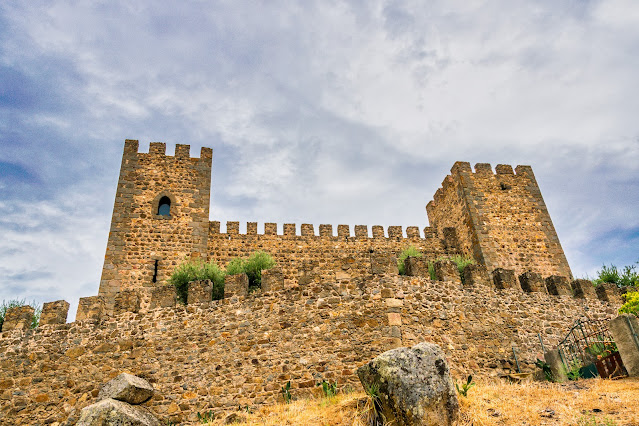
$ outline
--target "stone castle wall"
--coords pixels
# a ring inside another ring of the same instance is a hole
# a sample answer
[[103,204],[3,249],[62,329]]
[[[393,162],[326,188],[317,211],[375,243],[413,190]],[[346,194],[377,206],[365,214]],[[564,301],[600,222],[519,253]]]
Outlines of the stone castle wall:
[[430,224],[442,234],[446,227],[456,227],[462,252],[474,257],[477,262],[485,265],[488,270],[499,268],[514,269],[518,274],[526,271],[535,271],[545,276],[556,275],[572,276],[565,256],[531,167],[518,165],[515,170],[510,165],[498,165],[494,173],[490,164],[476,163],[474,173],[467,162],[456,162],[451,171],[451,175],[447,176],[427,207]]
[[[95,402],[100,385],[124,371],[149,379],[158,392],[146,405],[164,421],[197,420],[197,412],[236,411],[238,406],[268,404],[281,400],[280,388],[290,379],[294,398],[319,390],[315,386],[323,379],[337,381],[342,389],[360,387],[354,370],[384,350],[429,341],[440,345],[449,358],[455,378],[471,374],[486,376],[514,372],[513,346],[524,371],[531,371],[542,352],[537,333],[541,333],[547,348],[557,344],[576,319],[584,315],[594,319],[613,319],[620,302],[614,288],[605,288],[598,297],[591,291],[575,291],[583,282],[573,282],[573,292],[567,292],[568,279],[549,279],[536,286],[523,285],[536,291],[521,291],[526,275],[506,285],[501,281],[491,282],[485,270],[470,268],[463,286],[458,276],[447,274],[445,262],[438,266],[438,282],[419,276],[401,276],[387,273],[337,281],[316,279],[268,292],[258,291],[243,297],[233,296],[217,301],[164,307],[145,311],[107,314],[103,306],[95,305],[94,318],[63,324],[48,323],[33,330],[21,326],[0,333],[0,424],[74,423],[83,407]],[[48,309],[69,309],[63,303],[51,304]]]

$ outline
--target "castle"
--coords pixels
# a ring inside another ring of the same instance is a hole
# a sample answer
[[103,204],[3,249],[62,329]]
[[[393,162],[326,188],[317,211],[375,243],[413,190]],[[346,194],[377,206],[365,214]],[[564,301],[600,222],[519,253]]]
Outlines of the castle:
[[[299,235],[295,224],[266,224],[261,234],[253,221],[241,235],[238,222],[227,222],[225,233],[220,232],[220,223],[209,219],[212,150],[203,147],[199,158],[191,158],[188,145],[177,145],[174,156],[165,156],[165,144],[151,143],[149,153],[138,153],[138,141],[126,140],[98,296],[81,297],[75,321],[67,324],[68,301],[45,302],[38,327],[31,328],[34,309],[28,306],[8,309],[0,334],[0,424],[75,424],[81,409],[95,401],[101,384],[125,371],[153,382],[157,394],[144,405],[165,422],[197,421],[197,412],[221,413],[281,400],[280,388],[289,380],[294,398],[313,393],[321,379],[337,383],[341,389],[360,387],[355,371],[361,365],[388,349],[427,341],[438,344],[447,355],[453,376],[496,376],[521,370],[532,371],[543,350],[557,344],[578,317],[607,320],[615,316],[622,299],[615,285],[602,284],[595,289],[589,281],[573,278],[531,168],[481,164],[455,163],[426,209],[431,227],[426,228],[389,226],[386,232],[381,226],[339,225],[335,236],[331,225],[301,225]],[[231,258],[247,256],[260,249],[273,255],[277,267],[262,273],[261,289],[250,293],[242,275],[226,276],[224,299],[212,301],[210,281],[190,282],[187,305],[177,304],[174,286],[165,285],[173,269],[187,258],[207,259],[224,266]],[[396,256],[410,245],[420,250],[424,257],[406,259],[406,275],[398,275]],[[462,277],[449,257],[460,254],[474,258],[476,263],[465,267]],[[428,262],[434,262],[434,277],[429,271]]]
[[232,257],[247,256],[258,249],[269,252],[283,271],[285,279],[293,283],[305,272],[315,269],[321,275],[335,279],[335,271],[342,271],[342,263],[346,258],[364,274],[369,267],[371,253],[384,253],[396,257],[409,246],[417,248],[430,260],[460,254],[470,257],[490,271],[499,268],[514,270],[517,275],[529,270],[547,276],[556,275],[571,276],[570,269],[531,168],[527,166],[498,165],[493,173],[490,164],[476,164],[474,173],[468,163],[457,162],[427,207],[430,228],[407,227],[405,235],[400,226],[389,226],[386,234],[381,226],[372,226],[372,238],[366,225],[354,225],[354,235],[348,225],[338,225],[335,236],[331,225],[319,225],[319,236],[311,224],[301,224],[301,235],[296,234],[296,224],[283,224],[283,234],[278,235],[276,223],[264,223],[264,233],[259,233],[256,221],[247,223],[247,234],[239,234],[239,222],[227,222],[226,233],[220,233],[220,222],[209,220],[212,149],[202,148],[199,158],[191,158],[189,145],[177,145],[174,156],[165,156],[165,143],[151,143],[149,153],[139,153],[137,140],[126,140],[99,292],[111,301],[121,291],[159,286],[164,284],[176,266],[187,258],[211,259],[223,267]]

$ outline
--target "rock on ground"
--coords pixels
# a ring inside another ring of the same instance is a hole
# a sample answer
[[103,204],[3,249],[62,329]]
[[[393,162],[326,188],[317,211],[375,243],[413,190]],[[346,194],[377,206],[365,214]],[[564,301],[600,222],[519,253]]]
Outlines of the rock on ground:
[[126,373],[122,373],[115,378],[104,385],[97,396],[99,400],[110,398],[136,405],[145,402],[153,396],[153,387],[149,382],[139,377]]
[[109,425],[128,426],[160,426],[161,424],[148,410],[142,407],[132,405],[109,398],[98,402],[83,409],[79,420],[76,426],[105,426]]
[[452,425],[459,416],[459,403],[450,377],[449,368],[443,352],[438,345],[428,343],[421,343],[410,348],[399,348],[387,351],[358,369],[357,373],[363,386],[367,391],[373,388],[377,389],[379,397],[378,402],[384,422],[399,426],[406,425]]

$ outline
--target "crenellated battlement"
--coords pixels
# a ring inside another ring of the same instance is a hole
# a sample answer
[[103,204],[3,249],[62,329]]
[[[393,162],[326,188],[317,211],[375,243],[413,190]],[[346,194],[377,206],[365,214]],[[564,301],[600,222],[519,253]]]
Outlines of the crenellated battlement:
[[200,151],[200,157],[190,157],[191,146],[187,144],[176,144],[174,156],[166,155],[166,143],[160,142],[150,142],[149,147],[149,151],[145,153],[139,150],[139,140],[126,139],[125,142],[124,152],[125,156],[130,157],[134,156],[140,158],[148,157],[157,160],[163,157],[178,160],[208,160],[212,159],[212,149],[207,147],[202,147]]
[[316,231],[313,224],[304,223],[300,225],[289,223],[280,224],[268,222],[261,225],[262,232],[258,232],[258,222],[246,222],[246,232],[240,234],[240,221],[226,221],[226,232],[221,232],[221,221],[209,221],[209,236],[222,235],[226,236],[239,235],[250,235],[273,236],[332,238],[382,239],[381,238],[398,240],[403,239],[413,240],[420,239],[430,239],[437,238],[436,230],[430,227],[426,227],[421,230],[416,226],[409,226],[405,228],[401,226],[388,226],[385,231],[382,225],[373,225],[369,231],[368,225],[356,225],[352,226],[343,224],[337,225],[335,234],[333,224],[320,224]]

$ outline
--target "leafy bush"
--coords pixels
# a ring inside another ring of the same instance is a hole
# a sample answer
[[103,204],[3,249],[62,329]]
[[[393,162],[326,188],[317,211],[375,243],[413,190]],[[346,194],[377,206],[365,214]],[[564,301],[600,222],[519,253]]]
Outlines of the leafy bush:
[[176,288],[178,299],[186,305],[187,301],[188,283],[192,281],[201,280],[211,280],[213,284],[212,300],[217,300],[222,299],[224,295],[224,280],[225,274],[215,263],[211,262],[206,263],[199,259],[195,260],[188,260],[179,265],[173,272],[168,282]]
[[449,258],[441,257],[437,258],[434,262],[429,262],[428,267],[429,274],[431,280],[436,280],[436,277],[434,265],[435,262],[445,260],[449,260],[456,264],[462,283],[464,279],[463,271],[466,266],[470,264],[474,264],[475,262],[473,259],[463,255],[454,255]]
[[597,271],[597,278],[592,282],[596,285],[603,283],[615,283],[618,287],[633,286],[639,286],[639,272],[636,270],[638,262],[634,265],[626,265],[621,272],[613,263],[609,266],[603,265],[601,270]]
[[399,269],[399,275],[405,275],[406,271],[405,270],[405,259],[410,256],[413,257],[422,257],[422,255],[414,246],[410,246],[401,252],[399,257],[397,261],[398,271]]
[[624,313],[633,314],[639,317],[639,290],[634,292],[629,292],[624,295],[625,299],[625,303],[621,307],[619,310],[619,313]]
[[263,251],[257,251],[251,255],[248,259],[234,258],[228,264],[226,268],[226,275],[232,275],[246,273],[249,280],[249,289],[259,288],[261,285],[261,271],[265,269],[269,269],[275,266],[275,262],[269,254]]
[[31,325],[31,328],[34,329],[38,326],[42,309],[42,306],[35,301],[35,300],[29,303],[26,302],[26,299],[12,299],[7,301],[3,300],[0,304],[0,329],[1,329],[5,319],[6,313],[9,308],[18,307],[28,305],[34,308],[34,314]]

